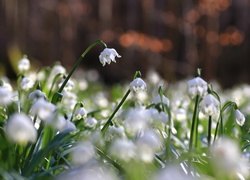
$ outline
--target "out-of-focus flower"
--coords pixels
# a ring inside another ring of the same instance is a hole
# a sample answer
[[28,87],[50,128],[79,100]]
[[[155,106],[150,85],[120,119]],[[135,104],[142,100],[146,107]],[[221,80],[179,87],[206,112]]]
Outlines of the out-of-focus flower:
[[25,144],[28,142],[30,142],[35,143],[35,142],[37,138],[37,132],[34,126],[30,117],[23,113],[15,113],[7,120],[6,131],[7,135],[9,136],[11,140],[20,144]]
[[140,78],[137,78],[133,80],[130,84],[130,90],[135,92],[137,93],[141,91],[146,91],[147,87],[146,83]]
[[81,107],[75,110],[77,111],[74,112],[74,116],[75,118],[73,119],[77,120],[84,119],[87,117],[87,110],[83,107]]
[[190,96],[192,99],[196,96],[198,95],[202,97],[203,97],[207,94],[207,90],[208,86],[207,87],[207,82],[202,79],[203,78],[197,77],[193,79],[188,81],[187,83],[188,85],[188,92]]
[[24,72],[30,69],[30,62],[26,55],[24,55],[22,59],[19,60],[18,65],[18,69],[20,72]]
[[71,156],[73,164],[77,165],[84,164],[93,158],[94,158],[95,154],[95,150],[93,144],[89,141],[83,141],[85,142],[80,142],[79,144],[74,147],[73,148],[73,152],[72,150]]
[[56,130],[61,132],[67,129],[67,121],[64,115],[59,112],[56,111],[54,112],[45,120],[45,124],[52,127]]
[[[117,180],[119,179],[116,175],[112,170],[107,168],[104,166],[99,164],[95,161],[92,161],[88,163],[81,166],[74,167],[69,170],[62,173],[55,178],[55,180],[96,180]],[[81,153],[80,157],[82,155]]]
[[0,106],[4,106],[9,105],[12,101],[12,92],[3,87],[0,87]]
[[34,81],[29,78],[26,77],[22,78],[22,79],[20,83],[20,88],[23,90],[27,90],[33,87],[34,83]]
[[126,138],[124,127],[122,126],[117,127],[113,126],[109,126],[109,128],[106,134],[105,135],[105,139],[109,141],[110,141],[115,138]]
[[157,104],[162,102],[168,106],[169,106],[170,101],[169,100],[166,96],[162,95],[162,99],[161,101],[161,96],[159,94],[153,99],[153,103]]
[[126,139],[121,139],[117,138],[111,145],[109,151],[111,155],[118,159],[125,161],[129,161],[136,156],[136,148],[135,144],[131,141]]
[[152,121],[149,110],[145,109],[141,107],[139,107],[132,109],[132,108],[128,110],[127,114],[125,115],[124,126],[127,133],[133,136],[134,136],[142,130],[146,129]]
[[191,176],[192,175],[187,175],[185,171],[187,171],[181,167],[183,166],[178,166],[174,165],[176,166],[168,166],[159,172],[154,175],[152,179],[155,180],[173,180],[171,179],[180,180],[194,180],[197,179]]
[[245,116],[237,109],[235,112],[235,119],[238,125],[243,126],[245,122]]
[[87,127],[91,128],[95,127],[98,122],[94,117],[90,117],[88,118],[84,121],[84,125]]
[[45,120],[56,110],[56,106],[53,104],[49,102],[43,98],[38,98],[40,99],[36,100],[32,106],[30,111],[32,115],[37,115],[41,120]]
[[62,104],[66,106],[71,110],[73,110],[75,105],[77,102],[77,97],[75,93],[68,91],[63,91],[63,93]]
[[[71,91],[74,87],[74,82],[73,81],[69,79],[65,86],[64,87],[64,91]],[[58,85],[59,87],[60,88],[64,82],[64,80]]]
[[99,56],[99,59],[102,65],[105,66],[106,63],[109,64],[112,62],[116,62],[115,58],[117,57],[119,58],[121,57],[117,52],[115,49],[111,48],[105,48],[101,53]]
[[213,95],[210,94],[206,95],[200,103],[200,107],[203,114],[206,115],[210,116],[215,115],[219,112],[219,108],[220,104],[218,100],[213,96]]
[[218,174],[222,174],[224,176],[228,177],[228,179],[238,179],[236,177],[238,173],[244,176],[249,176],[249,171],[246,163],[246,159],[243,159],[238,144],[232,140],[228,138],[222,138],[218,140],[217,140],[213,146],[211,148],[212,158],[212,162],[216,172],[219,168]]
[[46,99],[46,97],[45,93],[40,90],[36,90],[32,92],[28,95],[28,99],[33,100],[31,101],[36,101],[37,99],[42,98]]
[[136,140],[137,149],[137,153],[139,158],[140,159],[145,162],[153,162],[151,161],[155,158],[154,157],[155,152],[161,148],[163,144],[162,141],[161,137],[154,131],[150,129],[146,129],[148,130],[141,131],[139,136]]

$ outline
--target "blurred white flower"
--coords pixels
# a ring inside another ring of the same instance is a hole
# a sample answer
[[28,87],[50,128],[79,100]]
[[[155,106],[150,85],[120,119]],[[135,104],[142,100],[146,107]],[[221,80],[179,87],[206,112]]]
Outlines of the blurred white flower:
[[23,90],[27,90],[32,88],[34,84],[34,81],[27,77],[26,77],[22,78],[22,79],[20,83],[20,88]]
[[15,113],[7,120],[6,131],[7,135],[9,136],[11,140],[20,144],[25,144],[28,142],[30,142],[35,143],[37,138],[37,132],[34,126],[30,117],[23,113]]
[[88,118],[84,121],[84,125],[87,127],[91,128],[95,127],[98,122],[94,117],[90,117]]
[[76,130],[76,128],[75,124],[70,121],[71,120],[66,120],[66,125],[65,125],[63,130],[62,128],[62,132],[64,130],[68,130],[72,131]]
[[137,150],[138,158],[145,162],[152,162],[156,151],[163,147],[163,143],[161,138],[155,131],[151,129],[146,129],[148,130],[141,131],[139,136],[136,140]]
[[73,164],[78,165],[87,163],[89,161],[94,158],[95,154],[95,150],[93,144],[89,141],[79,142],[74,148],[73,146],[71,156]]
[[124,127],[122,126],[117,127],[113,126],[109,126],[108,130],[105,135],[105,139],[109,141],[113,140],[115,138],[126,138]]
[[101,165],[94,161],[92,161],[87,164],[86,164],[72,168],[69,170],[62,173],[55,178],[57,180],[98,180],[118,180],[118,178],[114,172],[110,169],[107,169],[105,166]]
[[202,97],[203,97],[207,94],[207,90],[208,86],[207,87],[207,82],[202,79],[203,78],[197,77],[193,79],[188,81],[187,83],[188,85],[188,92],[190,96],[192,99],[196,96],[198,95]]
[[45,120],[56,110],[56,106],[53,104],[49,102],[43,98],[40,98],[36,100],[33,104],[31,108],[30,113],[33,115],[37,115],[41,120]]
[[45,121],[45,124],[50,126],[54,128],[56,130],[60,132],[61,132],[67,129],[67,125],[70,125],[66,123],[68,122],[67,121],[64,115],[59,112],[56,111],[50,115]]
[[126,139],[115,139],[115,140],[111,145],[109,149],[110,154],[116,158],[125,161],[129,161],[136,156],[136,148],[135,144],[131,141]]
[[74,117],[76,117],[72,120],[76,119],[75,120],[85,119],[87,116],[87,110],[83,107],[81,107],[77,109],[76,110],[74,113]]
[[126,110],[128,111],[126,115],[125,116],[124,125],[126,132],[133,136],[140,132],[142,130],[146,129],[152,121],[152,119],[150,115],[150,111],[141,107],[136,107],[138,108],[133,108]]
[[12,92],[5,88],[0,86],[0,106],[4,106],[9,105],[12,101]]
[[73,110],[75,105],[77,102],[77,95],[75,93],[68,91],[63,91],[63,93],[62,104],[66,106],[71,110]]
[[209,94],[205,96],[200,103],[200,107],[203,114],[206,115],[210,116],[218,114],[220,106],[220,103],[219,102],[213,95]]
[[[64,85],[64,89],[63,90],[67,91],[71,91],[74,87],[74,82],[73,81],[69,79],[65,86]],[[64,82],[64,81],[63,79],[61,83],[59,83],[58,87],[60,88]]]
[[214,167],[216,172],[219,168],[219,170],[218,174],[222,174],[225,176],[230,177],[230,179],[233,177],[237,179],[236,176],[239,173],[245,177],[249,175],[249,171],[246,163],[246,159],[243,159],[241,153],[240,149],[237,143],[231,139],[227,138],[222,138],[218,140],[217,140],[213,146],[211,146],[212,160]]
[[162,100],[161,102],[161,97],[158,93],[158,95],[154,97],[153,102],[153,103],[157,104],[162,102],[168,106],[169,106],[170,101],[169,100],[166,96],[162,95]]
[[116,62],[115,58],[117,57],[119,58],[121,57],[117,52],[115,49],[111,48],[105,48],[101,53],[99,56],[99,59],[102,65],[105,66],[106,63],[109,64],[112,62]]
[[136,138],[136,143],[140,145],[139,146],[142,144],[145,144],[149,146],[154,150],[158,150],[162,148],[163,146],[163,142],[161,136],[155,131],[151,129],[149,129],[141,131],[137,139]]
[[31,101],[36,101],[37,99],[42,98],[46,99],[46,97],[45,93],[40,90],[36,90],[32,92],[28,95],[28,99],[33,100]]
[[235,112],[235,119],[238,125],[243,126],[245,122],[245,116],[237,109]]
[[177,165],[173,166],[168,166],[160,171],[160,172],[155,173],[155,174],[152,179],[155,180],[194,180],[197,179],[191,176],[192,175],[188,175],[185,173],[185,169],[184,171],[181,166],[176,166]]
[[30,63],[29,58],[28,60],[26,55],[24,55],[22,59],[19,60],[18,65],[18,69],[21,73],[22,72],[26,71],[30,69]]
[[141,91],[146,91],[147,87],[145,82],[140,78],[137,78],[133,80],[130,84],[130,90],[136,92],[137,93]]

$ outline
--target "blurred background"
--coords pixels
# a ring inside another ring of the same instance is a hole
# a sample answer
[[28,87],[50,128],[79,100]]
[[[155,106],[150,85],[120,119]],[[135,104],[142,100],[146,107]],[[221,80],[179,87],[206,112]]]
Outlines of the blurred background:
[[117,63],[103,67],[100,63],[98,57],[101,50],[101,46],[96,47],[89,52],[81,66],[85,69],[96,69],[106,83],[114,83],[127,78],[131,79],[135,71],[139,70],[144,74],[150,70],[155,70],[164,78],[169,81],[174,81],[194,75],[198,67],[202,68],[202,77],[207,80],[215,79],[225,88],[229,88],[236,84],[250,82],[250,36],[250,0],[0,0],[0,75],[4,74],[11,78],[16,78],[16,63],[24,54],[28,55],[32,65],[38,67],[51,65],[56,61],[60,61],[63,66],[70,70],[76,60],[87,47],[95,40],[102,39],[110,48],[114,47],[123,58],[117,59]]

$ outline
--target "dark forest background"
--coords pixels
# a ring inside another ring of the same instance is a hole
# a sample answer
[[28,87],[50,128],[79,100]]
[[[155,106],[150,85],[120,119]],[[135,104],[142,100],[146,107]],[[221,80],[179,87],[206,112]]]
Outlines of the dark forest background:
[[7,74],[11,79],[16,77],[15,63],[26,53],[32,64],[39,67],[49,65],[58,60],[69,70],[77,59],[89,44],[98,39],[102,39],[109,47],[113,47],[122,55],[122,59],[117,59],[118,63],[102,68],[98,58],[102,47],[95,47],[86,57],[81,66],[85,68],[97,69],[105,81],[110,83],[117,82],[122,79],[131,78],[137,69],[145,73],[149,70],[154,69],[167,80],[174,81],[194,75],[198,67],[202,68],[202,76],[207,80],[215,79],[226,88],[239,83],[250,83],[250,36],[250,0],[0,0],[0,74]]

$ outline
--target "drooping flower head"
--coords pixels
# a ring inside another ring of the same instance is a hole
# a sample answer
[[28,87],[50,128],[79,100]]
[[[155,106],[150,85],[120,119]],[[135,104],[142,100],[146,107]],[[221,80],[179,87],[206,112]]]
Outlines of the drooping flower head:
[[105,66],[106,63],[109,64],[112,62],[116,62],[115,58],[117,57],[119,58],[121,57],[117,52],[115,49],[111,48],[105,48],[101,53],[99,56],[99,59],[103,66]]
[[18,69],[21,73],[22,72],[26,71],[30,69],[30,63],[29,58],[28,60],[26,55],[24,55],[22,59],[19,60],[18,65]]
[[6,127],[6,132],[10,139],[20,144],[27,144],[25,143],[30,142],[34,143],[36,141],[37,137],[37,132],[34,126],[30,117],[23,113],[15,113],[8,119]]
[[245,116],[237,109],[235,112],[235,120],[238,125],[243,126],[245,122]]
[[199,77],[197,77],[193,79],[188,81],[188,92],[190,96],[192,99],[196,96],[198,95],[202,97],[204,97],[207,93],[208,86],[206,81],[205,81],[201,78]]
[[136,92],[137,93],[141,91],[145,91],[147,88],[146,84],[141,78],[137,78],[133,80],[130,84],[130,90]]
[[209,95],[206,95],[200,103],[200,107],[203,114],[206,115],[210,116],[215,115],[219,112],[219,108],[220,104],[218,100],[211,94],[207,94]]
[[1,86],[0,87],[0,97],[1,101],[0,102],[0,106],[4,106],[9,105],[12,101],[12,92],[5,88]]

